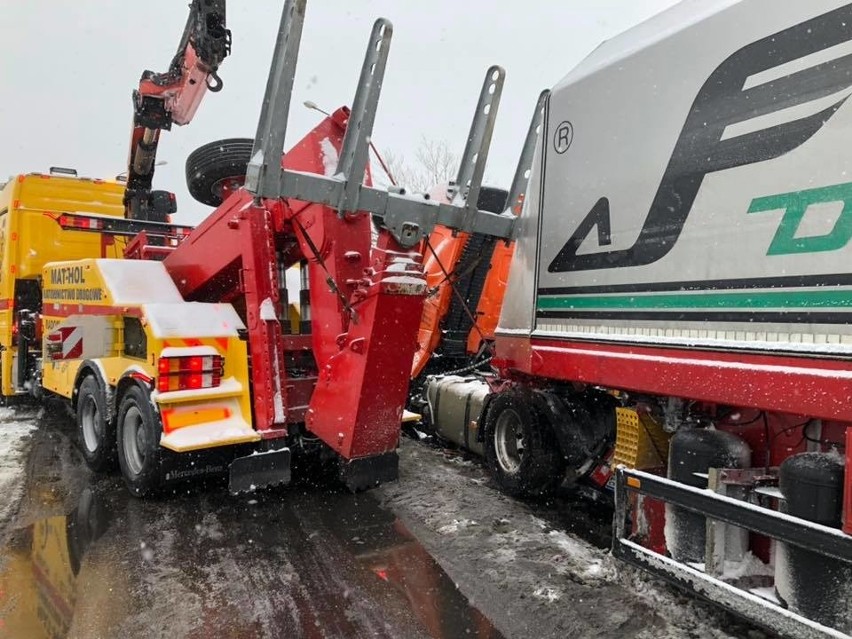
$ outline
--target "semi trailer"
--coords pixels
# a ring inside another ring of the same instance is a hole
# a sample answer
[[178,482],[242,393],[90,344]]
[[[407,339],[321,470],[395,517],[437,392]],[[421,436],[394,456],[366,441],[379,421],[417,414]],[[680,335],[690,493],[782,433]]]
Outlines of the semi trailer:
[[614,495],[614,556],[652,571],[786,636],[846,636],[852,632],[852,473],[850,469],[852,366],[849,257],[851,249],[849,160],[844,141],[852,128],[852,4],[833,1],[783,5],[763,0],[684,2],[602,45],[551,90],[519,224],[489,371],[431,376],[424,387],[425,420],[446,439],[483,455],[497,484],[511,496],[545,495],[567,479]]

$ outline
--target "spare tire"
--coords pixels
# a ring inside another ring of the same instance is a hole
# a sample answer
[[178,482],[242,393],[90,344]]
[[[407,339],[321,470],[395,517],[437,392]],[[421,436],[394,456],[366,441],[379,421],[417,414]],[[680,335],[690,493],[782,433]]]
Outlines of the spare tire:
[[193,198],[203,204],[216,207],[223,202],[223,186],[230,182],[232,187],[243,185],[254,142],[248,138],[232,138],[209,143],[198,148],[189,155],[186,162],[186,180],[188,189]]

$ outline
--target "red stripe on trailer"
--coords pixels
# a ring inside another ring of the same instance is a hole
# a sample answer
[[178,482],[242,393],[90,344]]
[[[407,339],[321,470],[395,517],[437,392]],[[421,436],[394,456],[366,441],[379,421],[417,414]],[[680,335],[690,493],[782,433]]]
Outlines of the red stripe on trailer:
[[619,389],[802,415],[852,423],[852,361],[736,352],[706,351],[633,345],[590,343],[562,340],[499,336],[497,340],[498,364],[509,375],[514,371],[559,380],[581,382]]

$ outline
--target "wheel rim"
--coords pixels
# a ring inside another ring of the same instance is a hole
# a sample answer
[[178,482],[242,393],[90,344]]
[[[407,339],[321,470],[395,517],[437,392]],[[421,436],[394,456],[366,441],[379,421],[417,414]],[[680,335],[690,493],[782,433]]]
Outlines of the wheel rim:
[[128,468],[132,474],[136,475],[140,474],[144,465],[148,448],[147,443],[147,435],[144,427],[142,414],[136,406],[130,406],[125,413],[123,421],[123,449]]
[[93,453],[96,452],[103,437],[103,425],[95,399],[92,395],[86,395],[83,406],[81,410],[81,421],[84,443],[88,451]]
[[506,409],[499,416],[495,427],[494,438],[495,450],[498,463],[507,473],[517,473],[524,458],[525,449],[521,419],[517,412],[511,409]]
[[212,194],[223,201],[235,191],[242,187],[245,182],[245,176],[235,176],[222,179],[214,183],[211,188]]

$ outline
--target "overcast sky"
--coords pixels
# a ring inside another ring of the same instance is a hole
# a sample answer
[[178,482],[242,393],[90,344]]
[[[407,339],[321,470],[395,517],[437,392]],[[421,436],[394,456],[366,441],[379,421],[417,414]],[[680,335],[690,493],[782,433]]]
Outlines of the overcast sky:
[[[380,15],[394,22],[394,34],[373,139],[379,148],[412,158],[422,137],[446,141],[457,154],[462,150],[484,73],[489,64],[500,64],[508,71],[487,173],[492,184],[508,186],[539,90],[552,86],[602,41],[674,4],[676,0],[427,0],[309,0],[288,131],[289,142],[296,142],[321,117],[300,105],[310,99],[329,111],[352,101],[371,24]],[[186,1],[29,0],[25,2],[3,2],[4,35],[0,42],[0,176],[47,169],[52,165],[75,167],[81,175],[111,178],[125,169],[132,114],[131,94],[143,69],[165,71],[178,43],[187,15]],[[155,187],[176,192],[180,210],[174,221],[197,224],[210,210],[192,200],[186,191],[184,173],[185,156],[198,146],[221,137],[254,136],[283,0],[231,0],[228,9],[228,25],[233,33],[233,51],[220,70],[225,86],[220,94],[208,94],[193,122],[163,134],[157,156],[168,164],[157,168]]]

